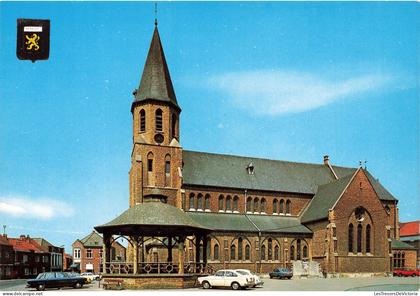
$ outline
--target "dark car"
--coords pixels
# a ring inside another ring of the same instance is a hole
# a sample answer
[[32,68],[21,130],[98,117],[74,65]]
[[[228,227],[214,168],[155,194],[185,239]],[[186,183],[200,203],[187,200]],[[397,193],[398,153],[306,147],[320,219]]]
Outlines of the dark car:
[[36,279],[28,280],[27,285],[28,288],[35,288],[40,291],[46,288],[54,288],[67,287],[80,288],[86,283],[86,279],[79,276],[73,276],[65,272],[46,272],[38,275]]
[[280,278],[285,278],[289,279],[292,278],[293,274],[291,270],[287,268],[277,268],[270,272],[269,274],[270,278],[277,278],[282,279]]

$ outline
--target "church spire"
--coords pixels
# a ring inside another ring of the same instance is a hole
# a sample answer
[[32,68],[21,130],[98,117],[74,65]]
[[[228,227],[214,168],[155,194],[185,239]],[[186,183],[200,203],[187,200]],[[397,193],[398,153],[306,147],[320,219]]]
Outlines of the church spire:
[[135,98],[133,103],[149,100],[155,100],[169,103],[179,109],[176,97],[170,76],[158,30],[157,25],[157,20],[156,18],[154,31],[151,43],[141,79],[139,88],[134,93]]

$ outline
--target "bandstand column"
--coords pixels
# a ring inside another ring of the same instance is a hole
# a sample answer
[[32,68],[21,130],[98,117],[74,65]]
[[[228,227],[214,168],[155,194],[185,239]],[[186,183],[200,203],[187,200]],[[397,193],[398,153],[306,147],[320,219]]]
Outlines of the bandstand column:
[[103,261],[102,260],[103,273],[107,273],[106,267],[106,263],[110,263],[110,257],[111,239],[111,235],[107,233],[104,233],[103,238],[103,253],[102,257]]
[[207,254],[208,256],[207,249],[208,239],[207,235],[204,235],[203,238],[203,259],[204,267],[206,267],[207,263]]
[[178,274],[184,274],[184,249],[185,237],[181,236],[180,236],[178,240],[178,263],[179,265]]
[[133,273],[136,274],[138,273],[138,237],[134,237],[133,242],[133,253],[134,251],[133,258]]
[[172,260],[172,238],[170,235],[168,238],[168,255],[167,262],[172,262],[173,258]]

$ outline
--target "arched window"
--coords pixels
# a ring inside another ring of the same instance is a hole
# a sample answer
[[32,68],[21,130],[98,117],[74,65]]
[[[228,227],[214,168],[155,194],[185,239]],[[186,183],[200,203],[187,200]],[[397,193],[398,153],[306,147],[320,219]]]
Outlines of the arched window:
[[274,260],[278,261],[279,259],[279,248],[277,244],[274,249]]
[[200,192],[197,196],[197,209],[201,210],[203,207],[203,197],[201,193]]
[[266,202],[265,198],[262,198],[261,201],[261,212],[264,213],[266,212]]
[[297,260],[301,260],[301,240],[299,239],[297,239],[296,248],[296,254]]
[[219,197],[219,211],[223,211],[224,209],[224,197],[225,196],[221,195]]
[[357,252],[360,253],[362,252],[362,230],[363,228],[361,224],[360,223],[357,227]]
[[153,161],[154,157],[152,152],[149,152],[147,156],[147,172],[148,170],[147,177],[147,184],[150,186],[154,186],[155,184],[155,180],[153,172]]
[[371,226],[368,224],[366,227],[366,253],[370,253],[371,251]]
[[246,244],[245,249],[245,260],[250,260],[250,248],[249,244]]
[[295,248],[296,247],[292,246],[290,248],[290,260],[294,260],[295,252]]
[[156,131],[162,132],[161,131],[163,130],[163,126],[162,121],[163,113],[161,109],[157,109],[155,113],[155,127]]
[[210,208],[210,196],[211,195],[207,194],[205,196],[205,210],[209,210]]
[[290,214],[290,213],[291,208],[290,210],[291,203],[291,202],[292,201],[288,200],[286,202],[286,214]]
[[244,239],[240,238],[238,240],[238,260],[242,260],[243,258],[242,259],[243,244],[243,240]]
[[303,247],[303,258],[308,258],[308,249],[306,245]]
[[144,109],[143,108],[140,112],[140,132],[145,132],[146,128],[146,113]]
[[247,199],[246,207],[246,211],[248,212],[252,212],[252,199],[253,198],[249,197]]
[[165,185],[166,187],[170,187],[171,185],[171,158],[169,154],[165,156]]
[[213,254],[213,260],[219,260],[219,245],[217,243],[214,245]]
[[348,227],[348,251],[349,253],[353,253],[354,249],[353,251],[353,236],[354,238],[353,229],[353,224],[350,223]]
[[176,131],[177,123],[177,116],[174,114],[172,114],[172,121],[171,128],[172,134],[172,138],[177,138],[177,129]]
[[283,214],[284,214],[284,201],[282,198],[280,201],[280,207],[279,212]]
[[189,208],[191,209],[195,209],[195,197],[194,193],[190,193],[189,200]]
[[254,204],[253,211],[255,212],[259,212],[259,199],[257,198],[254,199]]
[[236,260],[236,248],[234,244],[232,244],[231,247],[230,252],[231,250],[231,254],[230,258],[231,257],[230,259],[232,260]]
[[268,240],[268,260],[272,260],[272,240],[270,237]]
[[277,213],[278,209],[277,210],[278,203],[277,199],[274,199],[273,202],[273,214]]
[[266,247],[267,246],[263,245],[261,247],[261,260],[265,260],[266,258]]
[[238,196],[235,195],[233,199],[233,211],[238,211],[238,206],[239,200]]
[[226,211],[231,211],[231,197],[229,194],[226,198]]

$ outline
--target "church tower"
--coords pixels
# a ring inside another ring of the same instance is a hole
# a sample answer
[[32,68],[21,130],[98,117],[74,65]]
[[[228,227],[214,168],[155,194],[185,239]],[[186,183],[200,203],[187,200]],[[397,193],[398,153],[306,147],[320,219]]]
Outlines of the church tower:
[[131,161],[131,168],[129,173],[130,185],[130,207],[143,202],[146,195],[158,192],[163,195],[167,196],[167,203],[181,208],[181,195],[180,191],[182,182],[182,149],[179,143],[179,121],[181,110],[178,104],[165,57],[156,22],[155,27],[146,61],[138,89],[133,91],[134,99],[131,109],[133,120],[133,145]]

